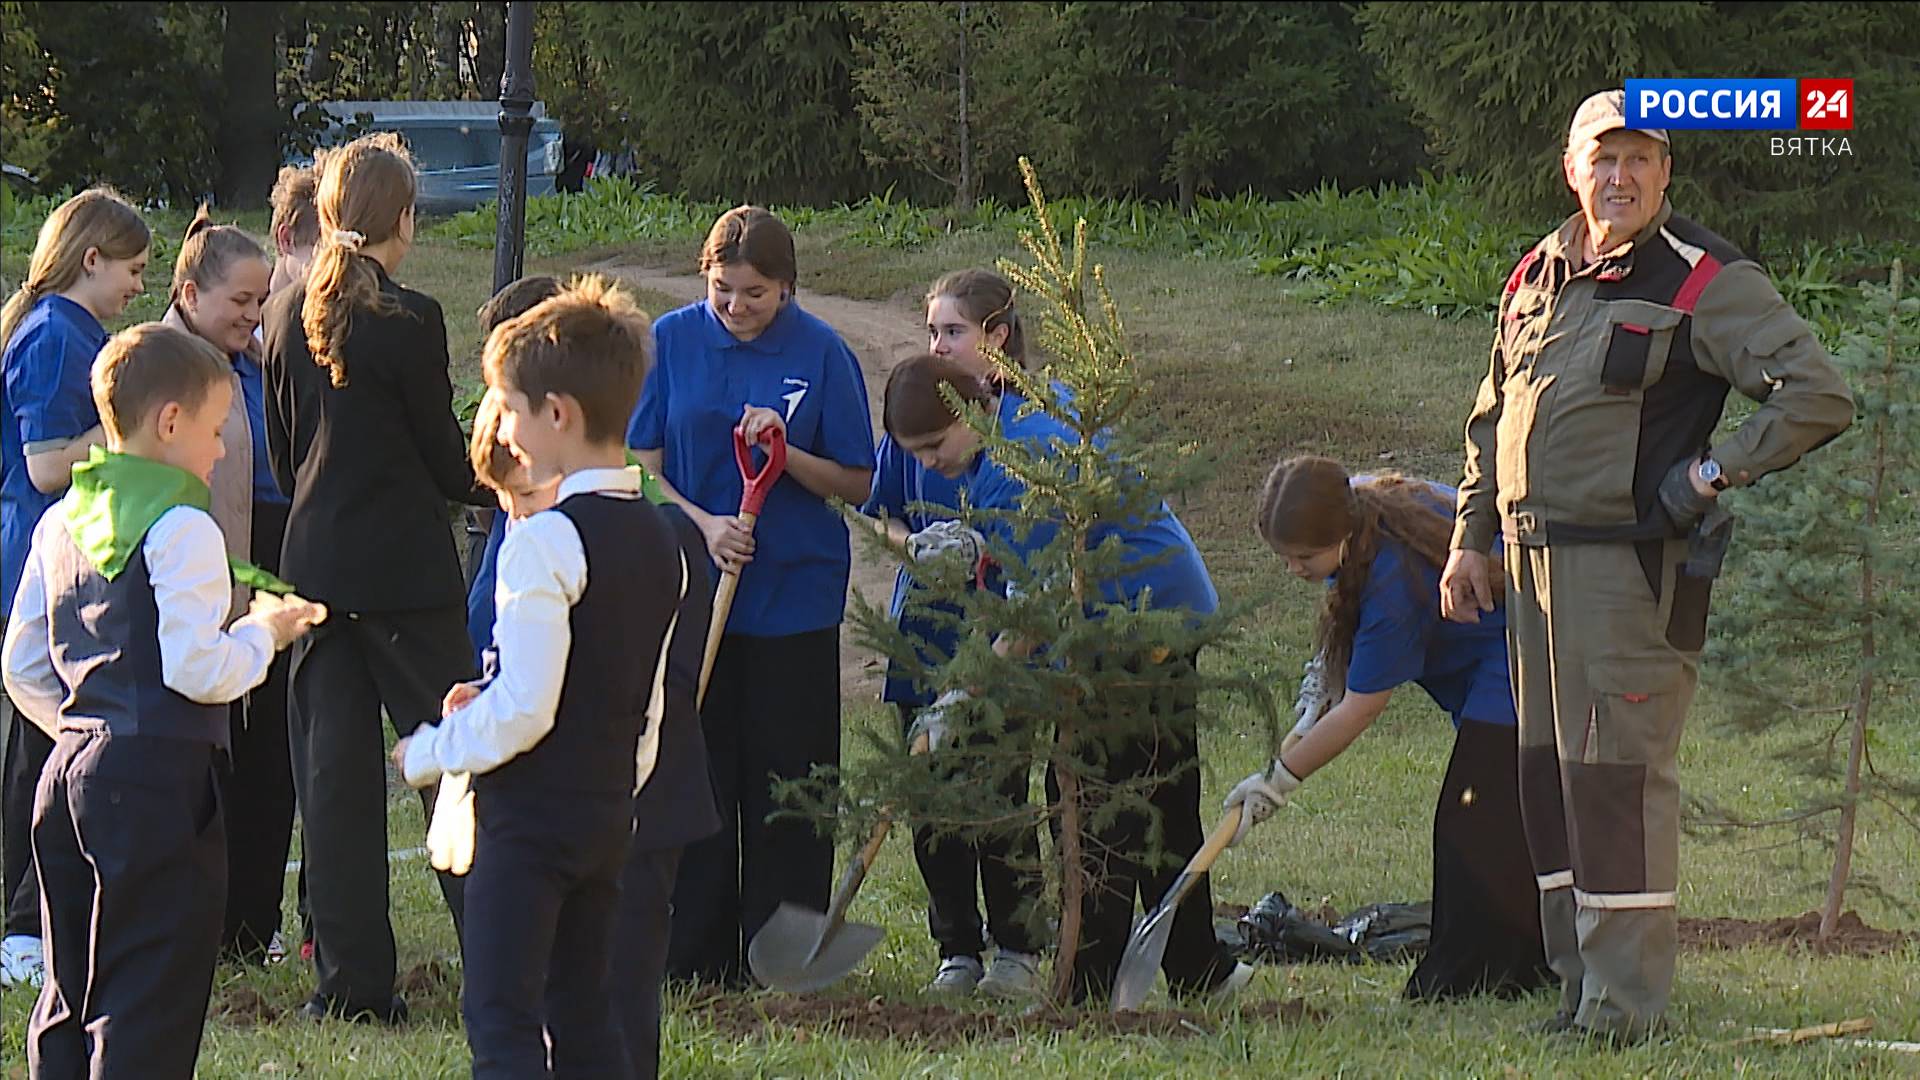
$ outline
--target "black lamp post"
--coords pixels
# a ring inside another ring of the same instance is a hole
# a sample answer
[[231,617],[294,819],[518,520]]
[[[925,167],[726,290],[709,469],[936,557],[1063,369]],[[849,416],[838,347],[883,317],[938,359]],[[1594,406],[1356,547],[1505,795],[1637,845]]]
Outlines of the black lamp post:
[[533,124],[534,84],[531,53],[534,10],[532,0],[516,0],[507,4],[506,52],[498,118],[502,138],[493,287],[495,293],[521,275],[524,264],[524,247],[528,141]]

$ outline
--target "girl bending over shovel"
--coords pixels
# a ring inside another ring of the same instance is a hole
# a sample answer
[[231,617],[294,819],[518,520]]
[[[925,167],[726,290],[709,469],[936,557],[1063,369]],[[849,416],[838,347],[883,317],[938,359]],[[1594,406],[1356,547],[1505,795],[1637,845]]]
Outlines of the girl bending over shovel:
[[1244,807],[1236,844],[1253,825],[1266,819],[1303,780],[1343,752],[1384,710],[1397,686],[1418,683],[1453,719],[1457,736],[1437,804],[1433,830],[1432,943],[1404,989],[1409,999],[1437,999],[1489,991],[1508,997],[1546,985],[1552,977],[1544,959],[1535,880],[1521,828],[1517,778],[1516,716],[1509,682],[1503,610],[1483,614],[1477,626],[1450,622],[1440,617],[1438,577],[1447,555],[1455,492],[1450,488],[1393,475],[1350,477],[1338,463],[1321,457],[1294,457],[1278,463],[1265,483],[1256,528],[1297,578],[1328,583],[1317,636],[1327,686],[1346,688],[1330,709],[1304,708],[1301,722],[1267,770],[1242,780],[1225,802]]

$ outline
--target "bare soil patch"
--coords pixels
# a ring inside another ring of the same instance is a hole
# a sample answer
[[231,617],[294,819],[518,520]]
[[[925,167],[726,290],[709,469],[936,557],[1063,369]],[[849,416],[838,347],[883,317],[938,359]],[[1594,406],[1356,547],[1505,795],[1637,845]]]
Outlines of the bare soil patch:
[[1920,941],[1920,935],[1910,931],[1881,930],[1870,926],[1854,911],[1843,912],[1832,935],[1824,942],[1816,941],[1821,914],[1815,909],[1798,915],[1767,920],[1751,920],[1729,917],[1682,918],[1679,922],[1679,940],[1683,946],[1704,949],[1732,949],[1760,945],[1784,946],[1810,949],[1820,955],[1871,957],[1899,952],[1912,942]]
[[[914,1042],[934,1049],[984,1039],[1015,1039],[1037,1034],[1072,1031],[1100,1035],[1142,1035],[1165,1038],[1214,1035],[1223,1018],[1191,1010],[1163,1009],[1117,1014],[1093,1010],[1045,1009],[1018,1016],[963,1009],[938,1003],[888,1000],[877,997],[866,1000],[713,993],[690,1000],[688,1009],[721,1032],[736,1036],[752,1036],[779,1029],[803,1039],[814,1033],[831,1033],[843,1038]],[[1241,1018],[1279,1022],[1320,1022],[1326,1014],[1298,999],[1251,1003],[1239,1011]]]

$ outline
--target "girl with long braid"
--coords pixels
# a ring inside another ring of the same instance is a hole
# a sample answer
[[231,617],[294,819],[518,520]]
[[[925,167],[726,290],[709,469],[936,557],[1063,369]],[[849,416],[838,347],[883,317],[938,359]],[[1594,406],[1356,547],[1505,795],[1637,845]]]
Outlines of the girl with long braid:
[[1520,824],[1515,708],[1509,684],[1503,610],[1483,614],[1477,626],[1450,622],[1440,617],[1438,580],[1449,546],[1454,491],[1446,487],[1396,475],[1350,477],[1340,464],[1322,457],[1294,457],[1278,463],[1265,483],[1255,527],[1296,577],[1328,583],[1316,637],[1329,684],[1346,691],[1296,742],[1290,737],[1268,769],[1244,779],[1225,801],[1245,806],[1237,843],[1306,779],[1346,750],[1383,713],[1397,686],[1416,682],[1452,717],[1457,735],[1436,808],[1433,832],[1433,930],[1430,946],[1404,989],[1408,999],[1438,999],[1483,992],[1512,995],[1545,985],[1553,977],[1545,965],[1534,876]]

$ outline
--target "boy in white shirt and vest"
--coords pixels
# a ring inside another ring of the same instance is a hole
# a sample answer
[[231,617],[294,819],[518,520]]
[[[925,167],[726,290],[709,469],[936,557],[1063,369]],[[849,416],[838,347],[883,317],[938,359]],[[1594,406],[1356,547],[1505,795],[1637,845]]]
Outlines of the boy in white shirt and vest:
[[222,432],[233,394],[230,365],[214,346],[188,333],[149,322],[111,338],[93,363],[92,392],[108,441],[74,470],[68,494],[42,516],[36,528],[4,641],[4,685],[18,709],[57,741],[36,790],[32,835],[41,899],[48,975],[28,1025],[28,1064],[32,1076],[187,1078],[193,1075],[221,932],[227,858],[217,763],[229,744],[228,704],[262,682],[274,655],[325,615],[317,605],[259,594],[249,614],[225,630],[236,574],[258,589],[285,586],[242,562],[231,566],[220,530],[209,514],[208,476],[224,451]]
[[471,772],[477,828],[466,890],[464,1010],[474,1077],[628,1077],[632,1068],[608,1005],[609,947],[632,826],[642,732],[658,732],[667,641],[689,576],[673,527],[641,494],[637,475],[625,469],[624,430],[648,368],[649,323],[624,295],[591,278],[497,327],[488,339],[484,361],[487,384],[501,406],[500,436],[536,484],[558,478],[557,501],[509,531],[498,556],[494,637],[499,669],[490,681],[455,686],[447,696],[442,720],[395,744],[393,758],[408,783],[424,787],[450,772]]

